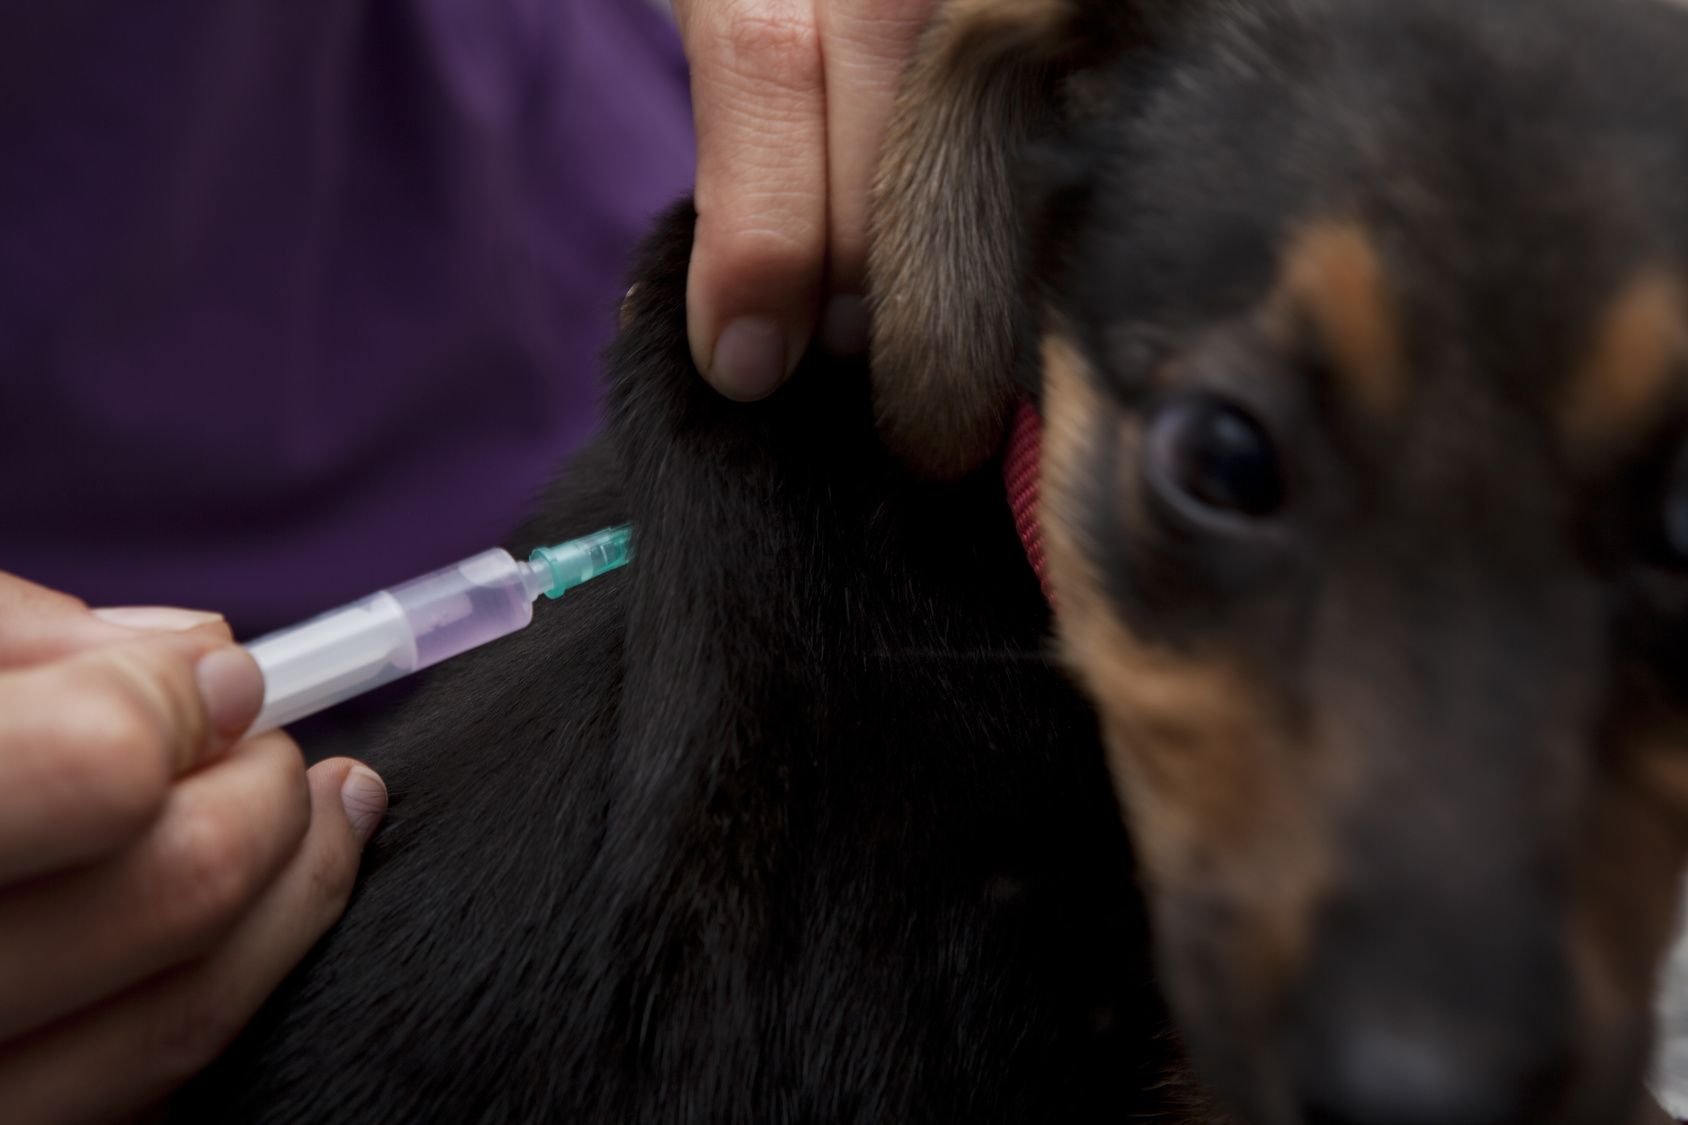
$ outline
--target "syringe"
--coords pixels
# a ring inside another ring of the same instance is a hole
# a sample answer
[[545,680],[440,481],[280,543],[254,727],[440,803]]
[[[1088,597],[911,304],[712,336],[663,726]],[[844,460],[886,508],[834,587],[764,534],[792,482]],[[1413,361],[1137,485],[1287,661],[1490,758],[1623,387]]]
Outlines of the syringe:
[[567,590],[629,561],[633,528],[622,525],[554,546],[535,549],[527,562],[519,562],[503,549],[495,549],[252,641],[245,646],[262,670],[265,686],[264,704],[248,734],[275,729],[524,627],[532,620],[534,600],[542,593],[557,599]]

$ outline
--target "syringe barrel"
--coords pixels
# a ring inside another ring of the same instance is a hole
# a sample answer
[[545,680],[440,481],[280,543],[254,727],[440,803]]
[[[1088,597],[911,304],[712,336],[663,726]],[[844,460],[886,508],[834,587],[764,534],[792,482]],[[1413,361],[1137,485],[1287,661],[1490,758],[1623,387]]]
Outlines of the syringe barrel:
[[277,728],[523,627],[530,621],[538,583],[532,569],[500,549],[495,549],[247,644],[266,680],[264,705],[249,734]]

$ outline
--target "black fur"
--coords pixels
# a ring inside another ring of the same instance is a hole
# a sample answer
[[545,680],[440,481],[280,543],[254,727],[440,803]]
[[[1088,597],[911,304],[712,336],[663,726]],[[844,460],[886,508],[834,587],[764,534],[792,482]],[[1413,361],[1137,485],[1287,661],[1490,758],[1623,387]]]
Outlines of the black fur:
[[863,366],[812,354],[789,386],[761,405],[729,404],[700,381],[685,351],[683,290],[692,216],[689,206],[673,213],[644,251],[634,322],[611,353],[608,433],[564,474],[518,549],[631,519],[639,531],[634,563],[542,608],[530,629],[448,666],[370,757],[394,795],[350,910],[224,1059],[176,1100],[181,1122],[845,1122],[1118,1120],[1156,1108],[1161,1010],[1149,977],[1127,847],[1103,771],[1092,718],[1043,652],[1048,613],[1011,525],[995,467],[955,486],[916,486],[889,465],[873,436]]

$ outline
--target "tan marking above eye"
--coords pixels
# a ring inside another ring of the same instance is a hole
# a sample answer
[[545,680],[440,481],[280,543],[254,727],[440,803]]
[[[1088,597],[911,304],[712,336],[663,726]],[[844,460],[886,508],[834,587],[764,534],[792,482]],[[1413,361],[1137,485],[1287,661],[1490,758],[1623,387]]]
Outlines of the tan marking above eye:
[[1354,221],[1325,219],[1306,225],[1291,239],[1284,254],[1279,288],[1268,308],[1282,346],[1291,347],[1295,341],[1283,337],[1309,327],[1329,355],[1338,384],[1368,415],[1387,416],[1399,405],[1404,391],[1405,368],[1397,310],[1387,289],[1382,260],[1370,235]]
[[1650,268],[1633,277],[1607,306],[1599,322],[1589,359],[1572,378],[1561,406],[1561,428],[1574,453],[1598,452],[1642,433],[1654,420],[1679,388],[1679,369],[1688,354],[1688,326],[1684,323],[1685,293],[1683,283],[1673,272]]

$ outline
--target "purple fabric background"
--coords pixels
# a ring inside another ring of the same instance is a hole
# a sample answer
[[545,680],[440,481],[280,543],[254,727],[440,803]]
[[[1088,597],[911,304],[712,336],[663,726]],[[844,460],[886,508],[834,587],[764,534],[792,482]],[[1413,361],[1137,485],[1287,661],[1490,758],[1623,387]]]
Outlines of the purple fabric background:
[[596,354],[611,333],[627,253],[653,213],[689,189],[694,155],[684,65],[671,25],[644,0],[47,0],[0,11],[0,567],[100,604],[173,603],[225,611],[242,637],[279,626],[492,545],[510,532],[559,461],[595,425]]

